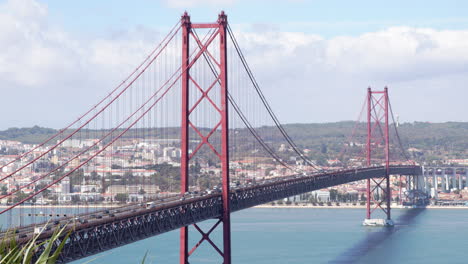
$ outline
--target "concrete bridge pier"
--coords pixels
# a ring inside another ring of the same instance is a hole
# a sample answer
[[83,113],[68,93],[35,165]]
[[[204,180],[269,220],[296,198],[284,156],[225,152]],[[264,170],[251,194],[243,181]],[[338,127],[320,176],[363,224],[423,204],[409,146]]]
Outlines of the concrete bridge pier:
[[461,190],[463,189],[463,181],[462,177],[463,178],[461,174],[455,177],[458,177],[458,187],[459,185],[458,189]]
[[427,193],[426,183],[424,175],[417,175],[415,181],[415,185],[417,185],[413,187],[419,191],[423,191],[421,192]]
[[452,177],[448,174],[445,175],[446,179],[446,189],[449,193],[450,191],[451,188],[450,187],[452,183]]
[[412,189],[411,187],[412,177],[408,176],[406,176],[406,185],[405,187],[407,192]]
[[[406,182],[406,188],[407,190],[405,199],[409,204],[411,206],[423,206],[428,204],[428,199],[431,193],[434,196],[438,195],[436,193],[437,187],[429,188],[429,180],[431,176],[424,172],[424,168],[419,175],[408,176],[408,180]],[[435,181],[434,185],[437,184],[437,177],[431,178]],[[431,189],[435,191],[431,192]]]
[[444,176],[444,191],[448,191],[450,190],[450,186],[449,177],[446,173]]
[[429,181],[428,175],[425,172],[423,168],[422,172],[423,171],[422,175],[424,183],[424,190],[427,194],[429,188],[428,185],[429,185],[428,181]]
[[[462,173],[460,176],[460,180],[462,181],[462,189],[466,187],[467,185],[467,180],[468,178],[465,174],[465,177]],[[463,184],[463,178],[465,180],[465,184]]]

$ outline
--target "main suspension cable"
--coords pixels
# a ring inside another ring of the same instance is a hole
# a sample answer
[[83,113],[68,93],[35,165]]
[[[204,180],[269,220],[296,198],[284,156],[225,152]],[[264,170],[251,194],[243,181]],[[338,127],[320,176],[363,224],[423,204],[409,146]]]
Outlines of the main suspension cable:
[[[240,118],[249,131],[262,146],[276,161],[291,171],[296,171],[287,164],[280,158],[262,138],[251,124],[242,111],[228,90],[227,95],[229,101]],[[209,67],[215,78],[218,77],[218,73],[215,69],[212,61],[208,57],[204,51],[203,55]],[[194,35],[198,37],[198,35],[193,28]],[[216,81],[220,84],[219,77]]]
[[[100,105],[109,98],[127,82],[131,77],[135,75],[138,71],[156,52],[160,48],[164,49],[163,45],[170,36],[170,40],[176,34],[180,28],[180,21],[175,24],[167,35],[163,39],[156,48],[154,48],[146,58],[116,87],[96,104],[83,114],[81,115],[75,120],[64,128],[61,129],[53,135],[48,138],[28,151],[23,153],[7,163],[0,166],[0,170],[9,165],[23,158],[33,152],[42,147],[69,129],[74,125],[79,122],[85,117],[93,111],[97,109],[99,105]],[[53,148],[46,150],[45,154],[49,152],[54,149]],[[177,29],[176,33],[173,31]]]
[[[85,164],[105,150],[118,139],[120,138],[129,130],[152,109],[177,82],[185,71],[187,71],[193,64],[193,62],[188,65],[185,68],[172,83],[156,101],[150,105],[148,109],[133,122],[116,137],[111,139],[109,143],[102,148],[85,161],[67,173],[61,176],[56,180],[41,189],[2,211],[0,213],[1,214],[12,209],[44,191],[53,185],[59,182],[64,178],[68,176],[80,168]],[[102,141],[117,130],[121,126],[126,122],[139,111],[143,109],[144,106],[150,102],[150,100],[154,99],[159,92],[168,84],[182,67],[179,67],[169,79],[138,109],[130,116],[119,125],[106,134],[105,136],[88,148],[77,155],[73,158],[66,162],[60,167],[62,167],[81,155],[88,150],[92,148]],[[57,167],[56,169],[40,177],[34,181],[21,187],[14,191],[2,197],[3,198],[9,196],[41,179],[45,178],[58,169]],[[204,50],[205,49],[201,49],[195,56],[194,62],[203,54]],[[207,41],[211,42],[217,34],[213,33]]]
[[230,27],[228,23],[227,28],[230,36],[236,50],[247,73],[255,89],[261,100],[275,124],[280,131],[283,136],[299,157],[312,167],[317,170],[319,170],[315,164],[302,153],[299,149],[295,143],[286,131],[273,111],[266,98],[260,88],[246,60]]
[[[107,98],[111,100],[105,105],[97,112],[90,118],[76,129],[70,134],[63,138],[50,148],[22,166],[14,171],[1,178],[0,182],[12,176],[41,158],[56,148],[68,139],[72,137],[92,121],[99,115],[104,111],[113,103],[127,90],[131,87],[131,86],[145,71],[158,57],[169,43],[178,31],[177,30],[163,47],[149,62],[125,87],[125,88],[120,91],[114,98],[110,99],[110,94]],[[81,121],[79,118],[75,123]],[[87,112],[91,112],[94,108],[93,109]],[[104,101],[105,99],[101,100]]]
[[396,124],[392,107],[389,99],[388,98],[388,102],[392,119],[393,121],[393,125],[396,135],[400,149],[401,150],[403,155],[406,160],[406,161],[410,161],[409,157],[406,152],[404,147],[403,146],[400,135],[399,134]]

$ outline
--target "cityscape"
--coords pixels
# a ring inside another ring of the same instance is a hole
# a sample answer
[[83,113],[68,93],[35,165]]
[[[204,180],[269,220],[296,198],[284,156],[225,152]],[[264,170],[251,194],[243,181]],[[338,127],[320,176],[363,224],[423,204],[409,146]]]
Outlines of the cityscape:
[[[156,139],[127,140],[121,145],[106,151],[85,166],[74,177],[67,177],[59,183],[50,188],[48,192],[30,202],[37,205],[114,204],[151,201],[159,196],[179,194],[180,178],[177,173],[180,168],[181,149],[178,147],[177,140],[163,141]],[[28,195],[50,183],[54,178],[37,180],[43,173],[65,161],[72,159],[60,172],[66,172],[77,166],[78,159],[72,160],[73,155],[97,142],[97,139],[73,140],[65,141],[56,152],[41,158],[41,163],[28,165],[31,159],[15,159],[25,153],[31,153],[34,158],[46,151],[47,147],[41,148],[36,144],[25,144],[18,141],[0,140],[0,148],[5,155],[0,155],[0,163],[2,167],[1,178],[26,166],[16,177],[5,180],[0,187],[3,195],[13,192],[28,183],[34,182],[34,184],[23,189],[16,195],[2,200],[2,204],[10,204],[14,201],[19,201]],[[466,188],[466,170],[468,159],[446,159],[427,166],[423,183],[432,205],[468,205],[468,188]],[[365,205],[366,181],[360,181],[329,188],[277,201],[278,204],[292,204],[337,205],[341,202],[350,205]],[[273,162],[255,163],[253,159],[235,160],[230,162],[231,187],[247,185],[293,174]],[[196,175],[198,181],[189,186],[190,191],[205,192],[220,184],[218,180],[221,171],[218,164],[206,161],[198,164]],[[403,206],[404,201],[407,206],[409,198],[405,194],[408,190],[406,179],[391,177],[393,202]],[[330,159],[318,169],[325,171],[344,169],[340,160]],[[304,170],[304,164],[295,156],[289,156],[290,164],[297,170]],[[164,182],[160,178],[162,172],[173,171],[174,175]],[[362,161],[358,159],[351,159],[350,167],[362,167]],[[280,144],[278,152],[286,152],[285,144]],[[435,178],[438,183],[437,191],[434,187]],[[86,159],[86,155],[79,158]],[[97,144],[98,149],[103,147]]]

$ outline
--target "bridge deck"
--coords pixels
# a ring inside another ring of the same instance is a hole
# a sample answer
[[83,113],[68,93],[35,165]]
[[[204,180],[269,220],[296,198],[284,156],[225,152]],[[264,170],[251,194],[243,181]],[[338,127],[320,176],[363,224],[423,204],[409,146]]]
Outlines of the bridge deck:
[[[222,207],[221,194],[212,194],[183,200],[173,197],[152,208],[147,208],[136,205],[130,205],[117,209],[113,209],[109,212],[96,212],[81,216],[86,222],[76,222],[69,227],[71,234],[63,249],[60,258],[60,262],[64,263],[85,257],[140,240],[209,219],[221,217]],[[300,176],[284,178],[240,189],[236,189],[231,192],[231,211],[236,211],[288,197],[320,189],[365,179],[382,177],[386,174],[384,166],[325,173],[309,176]],[[390,175],[421,175],[421,167],[416,166],[391,166]],[[19,229],[19,234],[28,234],[26,238],[19,239],[20,244],[26,242],[33,234],[32,226]],[[43,241],[52,235],[53,229],[41,234],[39,241]],[[101,218],[95,218],[98,214]],[[56,240],[57,245],[61,242]]]

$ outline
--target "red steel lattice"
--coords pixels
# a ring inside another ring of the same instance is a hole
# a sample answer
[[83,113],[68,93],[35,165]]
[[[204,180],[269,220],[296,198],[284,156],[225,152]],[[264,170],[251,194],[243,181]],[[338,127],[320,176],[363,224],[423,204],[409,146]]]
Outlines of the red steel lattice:
[[[222,11],[216,23],[205,23],[193,24],[190,20],[190,16],[186,13],[181,17],[182,35],[182,68],[187,69],[182,76],[182,94],[181,151],[181,193],[183,194],[188,191],[189,173],[189,162],[205,144],[219,158],[221,165],[223,210],[222,215],[215,225],[206,233],[201,230],[197,225],[194,225],[195,229],[199,231],[202,236],[201,240],[189,251],[188,238],[188,226],[181,228],[180,235],[180,264],[187,264],[189,256],[206,240],[222,257],[224,264],[231,264],[230,215],[229,190],[229,162],[228,139],[228,116],[227,93],[227,68],[226,37],[227,17]],[[214,81],[205,90],[190,74],[190,70],[198,58],[190,59],[189,55],[191,38],[195,41],[201,51],[218,67],[219,71]],[[190,120],[190,116],[203,100],[208,101],[211,106],[220,114],[220,120],[209,132],[205,137],[198,127]],[[223,250],[221,250],[209,237],[212,232],[221,222],[223,225]],[[192,128],[199,137],[201,141],[191,154],[189,151],[189,128]],[[214,31],[206,41],[200,40],[191,29],[198,28],[214,29]],[[190,83],[202,94],[190,108],[189,101]],[[210,140],[214,133],[220,129],[221,133],[221,151],[216,150]],[[219,60],[215,58],[208,48],[217,36],[219,39]],[[216,103],[209,95],[211,90],[217,88],[216,84],[219,84],[220,94],[220,102]]]
[[[366,150],[367,166],[371,166],[373,149],[379,150],[379,146],[383,145],[386,173],[383,178],[371,179],[367,179],[367,211],[366,218],[370,219],[372,214],[376,209],[380,209],[385,213],[387,220],[391,220],[391,194],[389,174],[390,157],[389,154],[389,112],[388,89],[385,87],[384,91],[373,91],[368,87],[367,100],[367,139]],[[381,193],[379,199],[375,199],[374,194],[376,191]],[[371,207],[371,203],[375,204]]]

